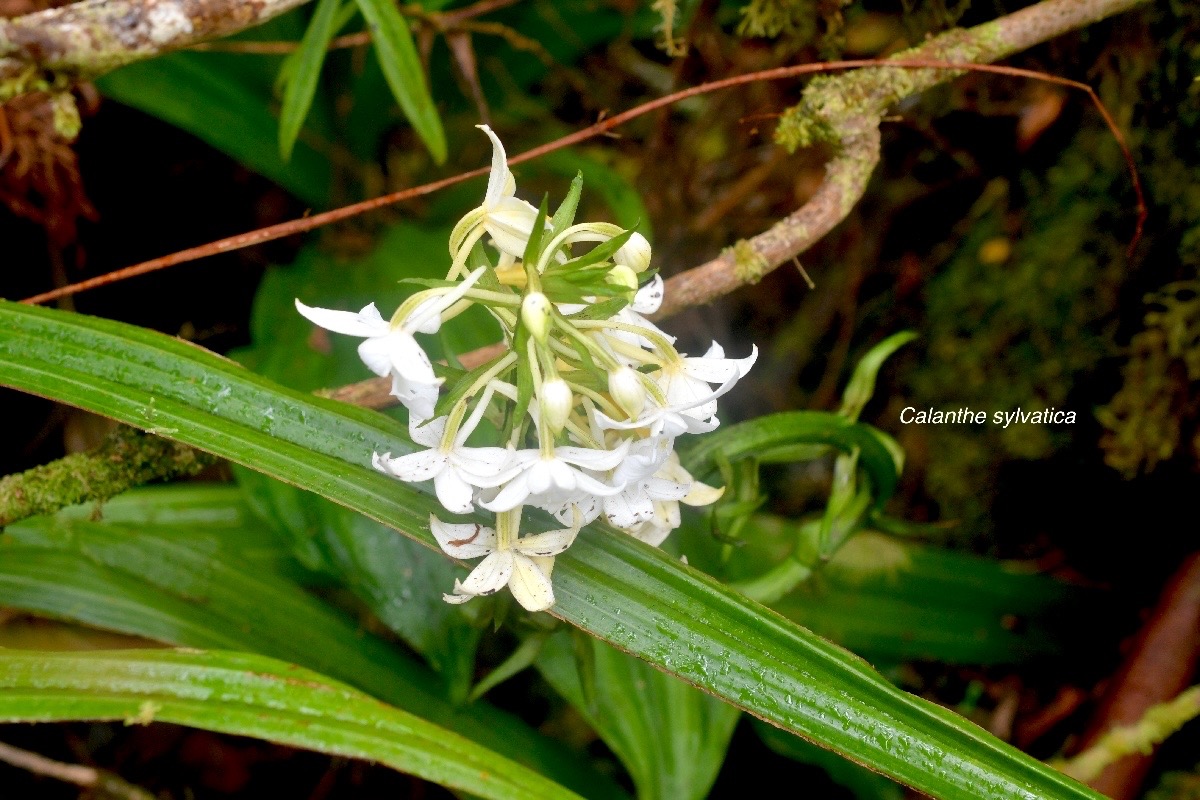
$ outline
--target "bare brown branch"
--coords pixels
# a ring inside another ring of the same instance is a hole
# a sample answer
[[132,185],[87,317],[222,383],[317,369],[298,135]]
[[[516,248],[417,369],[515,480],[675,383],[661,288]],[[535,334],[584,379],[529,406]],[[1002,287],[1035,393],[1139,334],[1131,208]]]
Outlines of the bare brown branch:
[[0,742],[0,761],[36,774],[56,779],[96,792],[102,796],[124,800],[155,800],[154,795],[147,791],[126,781],[111,773],[86,766],[64,763],[47,758],[39,754]]

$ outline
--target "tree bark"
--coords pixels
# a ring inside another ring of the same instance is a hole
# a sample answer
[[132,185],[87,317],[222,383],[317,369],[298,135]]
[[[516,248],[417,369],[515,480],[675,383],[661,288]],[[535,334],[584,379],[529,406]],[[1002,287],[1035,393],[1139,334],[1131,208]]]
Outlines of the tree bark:
[[84,0],[78,3],[0,21],[0,102],[27,91],[66,88],[127,64],[204,41],[229,35],[260,24],[309,0]]

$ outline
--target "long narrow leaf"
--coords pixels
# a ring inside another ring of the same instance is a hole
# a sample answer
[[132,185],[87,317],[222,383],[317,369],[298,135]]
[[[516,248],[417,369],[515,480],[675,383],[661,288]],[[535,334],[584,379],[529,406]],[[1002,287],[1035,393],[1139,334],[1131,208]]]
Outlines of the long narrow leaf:
[[297,137],[312,105],[329,43],[334,35],[340,0],[319,0],[308,28],[297,51],[295,65],[286,82],[280,114],[279,133],[280,152],[285,161],[289,160]]
[[241,653],[155,650],[76,653],[6,651],[0,652],[0,722],[91,720],[163,721],[264,739],[336,755],[372,760],[443,785],[488,798],[553,798],[578,797],[557,784],[464,738],[311,671],[271,659]]
[[[75,511],[10,526],[0,540],[0,605],[183,646],[237,650],[287,660],[342,680],[404,710],[530,766],[550,778],[597,797],[618,797],[623,794],[580,761],[575,753],[542,736],[518,720],[483,702],[462,708],[438,692],[439,677],[397,649],[368,634],[266,566],[285,561],[280,552],[250,562],[241,546],[267,547],[262,532],[236,525],[240,509],[236,489],[198,491],[211,500],[179,511],[179,498],[198,495],[192,486],[184,491],[141,490],[127,500],[106,504],[104,524],[77,518]],[[213,502],[224,496],[224,513]]]
[[438,164],[443,163],[447,156],[447,147],[441,122],[427,86],[423,69],[407,23],[392,0],[356,0],[368,24],[381,68],[393,94],[407,118]]
[[[560,694],[570,701],[626,766],[635,784],[639,800],[699,800],[707,796],[722,764],[739,714],[738,710],[643,662],[604,643],[572,633],[583,640],[575,648],[566,629],[549,638],[536,662],[540,672]],[[590,681],[581,680],[584,673],[595,677]]]
[[[948,711],[899,690],[861,660],[640,541],[596,526],[581,536],[555,567],[556,615],[782,728],[790,730],[935,797],[1007,800],[1065,800],[1100,796]],[[435,502],[426,495],[410,492],[367,466],[370,451],[412,452],[392,420],[290,392],[191,345],[128,325],[0,302],[0,383],[71,403],[162,433],[325,495],[433,546],[426,524]]]

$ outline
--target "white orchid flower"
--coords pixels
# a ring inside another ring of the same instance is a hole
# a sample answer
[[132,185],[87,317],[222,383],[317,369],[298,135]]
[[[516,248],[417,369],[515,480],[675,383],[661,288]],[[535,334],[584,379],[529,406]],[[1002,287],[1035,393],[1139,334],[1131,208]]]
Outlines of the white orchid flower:
[[555,603],[550,576],[554,557],[567,549],[578,534],[579,528],[556,530],[519,538],[509,547],[499,548],[496,530],[475,524],[446,524],[431,516],[430,523],[432,532],[444,552],[454,558],[471,559],[486,556],[462,582],[456,580],[453,593],[442,595],[447,603],[461,604],[475,597],[493,594],[507,586],[520,604],[529,611],[545,611]]
[[515,461],[521,465],[521,470],[488,502],[480,502],[485,509],[503,513],[524,504],[555,507],[562,506],[583,495],[608,496],[620,492],[623,487],[607,485],[588,472],[604,473],[614,468],[625,457],[629,442],[624,440],[615,450],[602,450],[571,446],[555,447],[549,456],[536,449],[517,451]]
[[[646,429],[651,437],[662,436],[672,440],[685,433],[693,434],[709,432],[719,427],[719,420],[715,417],[716,400],[730,390],[741,375],[733,375],[715,391],[704,384],[706,393],[689,401],[676,404],[659,405],[653,399],[636,419],[629,421],[616,421],[596,408],[592,410],[594,424],[601,430],[631,430]],[[704,408],[710,415],[705,419],[694,413],[695,408]]]
[[482,209],[483,213],[482,225],[495,242],[495,246],[503,253],[516,258],[522,257],[538,215],[538,209],[526,201],[515,198],[515,179],[508,167],[506,152],[498,136],[486,125],[479,125],[480,129],[490,138],[493,146],[492,164]]
[[662,436],[650,436],[631,445],[629,456],[614,469],[610,480],[615,485],[624,485],[622,491],[614,495],[602,498],[603,510],[610,523],[619,528],[627,529],[651,521],[655,512],[655,501],[680,501],[690,492],[690,475],[687,481],[681,482],[658,474],[672,452],[672,441]]
[[751,355],[742,359],[725,359],[723,348],[714,341],[708,352],[703,357],[685,357],[667,362],[656,378],[666,397],[669,405],[679,409],[686,415],[702,421],[715,418],[717,406],[716,396],[708,384],[720,384],[723,391],[728,391],[738,379],[746,375],[755,362],[758,354],[757,347],[753,345]]
[[435,375],[429,358],[405,326],[394,327],[382,317],[373,302],[357,313],[310,307],[296,299],[296,309],[305,317],[318,326],[337,333],[366,338],[358,347],[359,356],[367,367],[381,377],[392,376],[392,393],[413,413],[425,419],[432,416],[442,379]]
[[425,423],[410,416],[410,435],[414,442],[424,445],[430,449],[394,458],[389,453],[372,455],[372,463],[376,469],[407,482],[421,482],[432,478],[438,499],[449,512],[463,514],[474,511],[473,500],[475,488],[494,488],[506,482],[521,469],[512,465],[514,451],[500,447],[467,447],[464,443],[478,425],[481,414],[473,414],[451,441],[444,441],[448,417],[440,417]]
[[430,359],[413,337],[413,333],[436,333],[440,328],[442,314],[464,296],[486,269],[480,267],[452,290],[433,295],[418,304],[411,314],[397,324],[384,320],[373,302],[356,312],[310,307],[296,299],[295,304],[299,313],[318,326],[334,332],[364,338],[358,349],[359,356],[367,367],[381,377],[392,376],[392,393],[419,419],[427,419],[433,415],[440,386],[444,379],[436,377]]
[[605,511],[611,523],[652,546],[659,546],[672,531],[680,525],[680,503],[692,506],[704,506],[712,504],[724,494],[724,489],[710,486],[694,479],[682,466],[676,453],[671,451],[660,468],[651,478],[638,481],[631,481],[620,495],[604,499]]

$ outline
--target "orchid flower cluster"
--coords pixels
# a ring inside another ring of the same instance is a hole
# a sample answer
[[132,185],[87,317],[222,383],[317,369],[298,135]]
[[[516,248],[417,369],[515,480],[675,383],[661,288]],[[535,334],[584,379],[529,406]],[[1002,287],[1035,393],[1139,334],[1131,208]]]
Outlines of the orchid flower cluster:
[[[715,342],[705,355],[692,358],[675,350],[674,340],[646,318],[662,304],[663,280],[649,270],[652,250],[644,236],[608,223],[574,223],[582,182],[579,176],[554,216],[518,198],[501,140],[486,126],[480,126],[493,142],[492,166],[483,204],[463,217],[450,236],[451,265],[444,281],[421,281],[428,287],[405,300],[387,321],[372,303],[357,313],[296,305],[302,316],[330,331],[364,338],[357,351],[368,368],[392,381],[392,393],[408,409],[410,436],[421,449],[408,455],[373,454],[372,465],[381,472],[407,482],[431,481],[439,502],[452,515],[465,515],[481,507],[495,515],[495,527],[430,519],[432,532],[442,549],[453,558],[483,560],[443,598],[456,604],[508,587],[524,609],[542,611],[554,604],[551,576],[555,557],[570,547],[582,526],[599,518],[656,547],[680,524],[680,503],[701,507],[717,500],[723,491],[692,479],[674,452],[675,438],[717,428],[717,402],[755,363],[757,348],[746,358],[731,360]],[[472,305],[481,305],[500,324],[508,349],[470,372],[433,365],[414,334],[431,334]],[[547,510],[565,527],[547,532],[520,534],[524,506]]]

